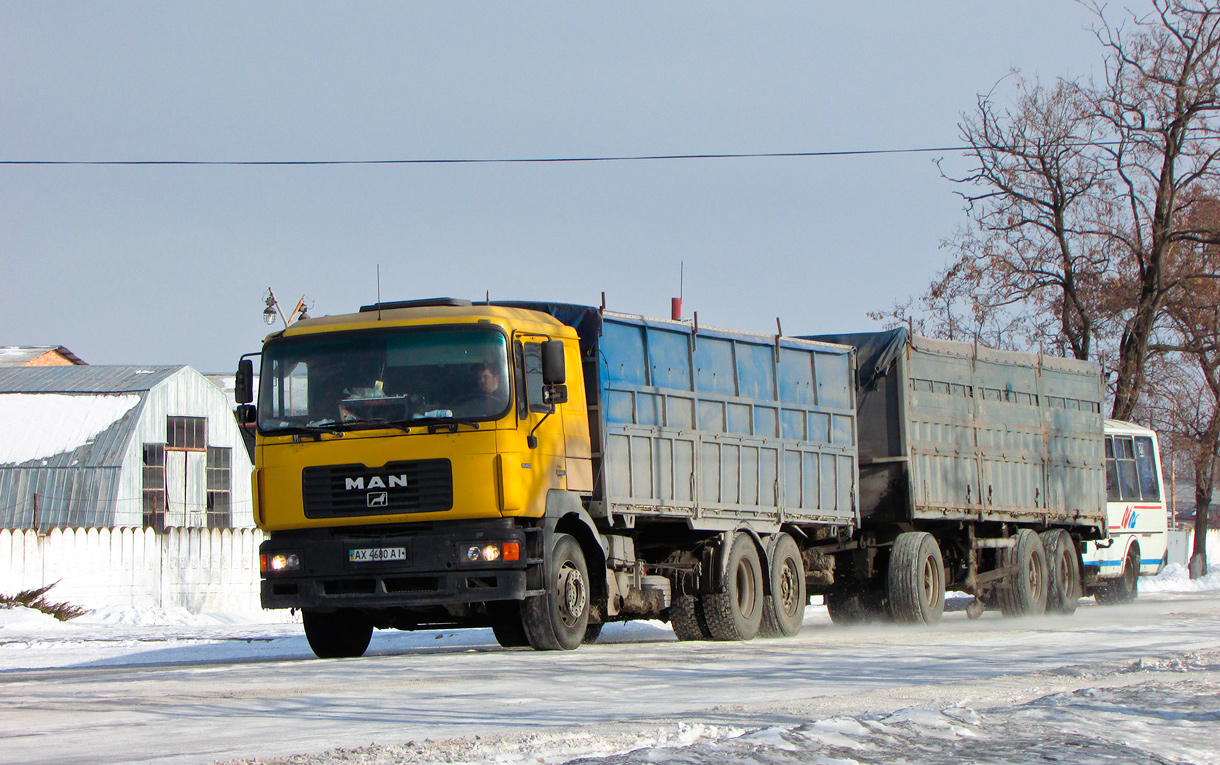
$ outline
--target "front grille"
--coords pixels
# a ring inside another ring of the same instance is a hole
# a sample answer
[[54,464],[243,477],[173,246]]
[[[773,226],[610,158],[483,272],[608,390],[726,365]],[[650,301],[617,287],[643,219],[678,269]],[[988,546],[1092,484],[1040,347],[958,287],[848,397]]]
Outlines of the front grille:
[[370,468],[361,464],[310,467],[302,471],[304,512],[307,519],[445,511],[453,506],[452,469],[449,459],[424,460],[393,462],[377,468]]

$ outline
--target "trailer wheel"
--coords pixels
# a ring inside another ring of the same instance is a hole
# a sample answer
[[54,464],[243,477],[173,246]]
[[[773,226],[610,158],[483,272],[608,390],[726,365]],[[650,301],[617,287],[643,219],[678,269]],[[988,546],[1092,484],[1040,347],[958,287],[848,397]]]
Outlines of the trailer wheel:
[[1069,614],[1074,613],[1081,595],[1081,578],[1077,550],[1070,534],[1061,528],[1044,532],[1039,535],[1046,553],[1048,578],[1046,612]]
[[725,592],[704,595],[703,606],[708,628],[713,639],[723,641],[750,640],[757,634],[762,618],[764,591],[761,563],[753,539],[747,534],[738,532],[734,537],[730,550],[724,585]]
[[1004,549],[1001,558],[1001,565],[1015,568],[1015,573],[1011,575],[1005,585],[997,588],[996,597],[1002,613],[1010,617],[1041,614],[1045,612],[1047,600],[1047,563],[1045,551],[1037,533],[1030,529],[1021,529],[1016,536],[1016,543],[1014,547]]
[[895,622],[933,624],[938,622],[943,614],[945,591],[943,558],[938,544],[933,536],[926,532],[904,532],[896,538],[891,551],[887,579],[889,607]]
[[764,637],[789,637],[798,633],[802,626],[807,599],[803,561],[795,541],[788,533],[780,533],[771,558],[770,581],[770,591],[764,599],[763,613],[759,634]]
[[344,609],[328,612],[307,609],[302,612],[303,626],[308,643],[318,658],[351,658],[363,656],[370,642],[373,626],[371,621],[358,611],[351,609]]
[[537,650],[574,650],[582,643],[588,624],[590,608],[590,593],[587,566],[582,550],[574,538],[565,534],[556,534],[551,556],[547,566],[545,593],[525,600],[522,606],[522,623],[530,645]]
[[669,620],[676,637],[680,641],[710,640],[712,636],[707,627],[702,605],[697,596],[682,594],[673,597],[669,609]]
[[1107,605],[1129,603],[1135,600],[1138,595],[1138,580],[1140,564],[1140,553],[1138,543],[1133,543],[1125,556],[1122,573],[1118,579],[1108,581],[1098,587],[1095,594],[1098,604]]

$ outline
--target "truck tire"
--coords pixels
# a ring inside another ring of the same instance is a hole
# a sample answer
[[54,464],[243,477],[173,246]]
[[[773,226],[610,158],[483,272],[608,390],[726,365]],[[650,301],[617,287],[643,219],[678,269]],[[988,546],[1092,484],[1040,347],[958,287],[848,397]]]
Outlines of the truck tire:
[[604,625],[601,623],[591,623],[587,625],[582,641],[583,644],[593,644],[598,640],[602,631]]
[[710,640],[712,636],[707,628],[702,606],[697,596],[682,594],[673,597],[669,610],[669,620],[676,637],[680,641]]
[[707,625],[713,639],[721,641],[740,641],[752,639],[757,633],[761,623],[764,597],[764,588],[761,564],[757,549],[752,538],[747,534],[739,532],[734,536],[729,553],[724,582],[725,592],[708,594],[703,597],[703,607]]
[[1002,549],[1001,566],[1012,566],[1017,570],[1002,587],[996,589],[996,600],[1004,616],[1011,617],[1042,614],[1046,611],[1047,595],[1047,565],[1046,554],[1038,534],[1030,529],[1022,529],[1017,533],[1015,547]]
[[1074,614],[1081,595],[1081,577],[1077,550],[1072,538],[1065,530],[1055,529],[1039,534],[1047,559],[1047,568],[1048,578],[1046,611],[1050,613]]
[[804,567],[799,549],[794,539],[788,533],[780,533],[773,550],[770,569],[770,590],[764,600],[763,613],[759,634],[764,637],[788,637],[796,635],[801,630],[807,599]]
[[1132,602],[1138,597],[1138,580],[1140,564],[1140,553],[1138,543],[1133,543],[1128,550],[1124,560],[1122,573],[1119,578],[1104,583],[1095,590],[1096,603],[1103,605],[1123,604]]
[[589,619],[590,605],[589,577],[583,552],[574,538],[565,534],[555,534],[551,557],[546,566],[545,593],[525,599],[522,606],[522,623],[529,643],[535,650],[573,650],[580,646],[584,638]]
[[306,608],[302,613],[303,626],[308,643],[318,658],[351,658],[363,656],[370,642],[373,626],[371,621],[358,611],[351,609],[340,609],[329,613]]
[[936,624],[944,612],[945,582],[943,558],[938,544],[933,536],[926,532],[903,532],[897,537],[892,547],[887,574],[887,588],[890,611],[895,622],[913,624]]

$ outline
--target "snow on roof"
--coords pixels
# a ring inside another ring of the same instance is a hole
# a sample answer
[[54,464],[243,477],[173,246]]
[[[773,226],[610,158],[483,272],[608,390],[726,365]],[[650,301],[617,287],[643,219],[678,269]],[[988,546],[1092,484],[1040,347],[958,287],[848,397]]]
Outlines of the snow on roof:
[[72,451],[89,444],[140,403],[142,396],[133,393],[123,394],[82,395],[9,393],[0,395],[0,464],[20,464]]
[[147,391],[187,366],[129,366],[86,365],[78,366],[20,367],[0,367],[0,393],[114,393]]
[[0,366],[23,366],[49,353],[55,353],[74,365],[81,365],[86,364],[64,346],[7,346],[0,348]]

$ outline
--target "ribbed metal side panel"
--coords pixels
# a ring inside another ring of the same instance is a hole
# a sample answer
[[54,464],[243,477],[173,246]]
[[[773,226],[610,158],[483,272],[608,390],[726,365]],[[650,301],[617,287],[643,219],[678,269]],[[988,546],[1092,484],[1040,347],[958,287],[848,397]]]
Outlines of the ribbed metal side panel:
[[448,459],[391,462],[379,468],[370,468],[361,464],[310,467],[303,470],[302,481],[304,511],[307,518],[325,518],[423,512],[439,512],[451,509],[453,504],[452,466]]

